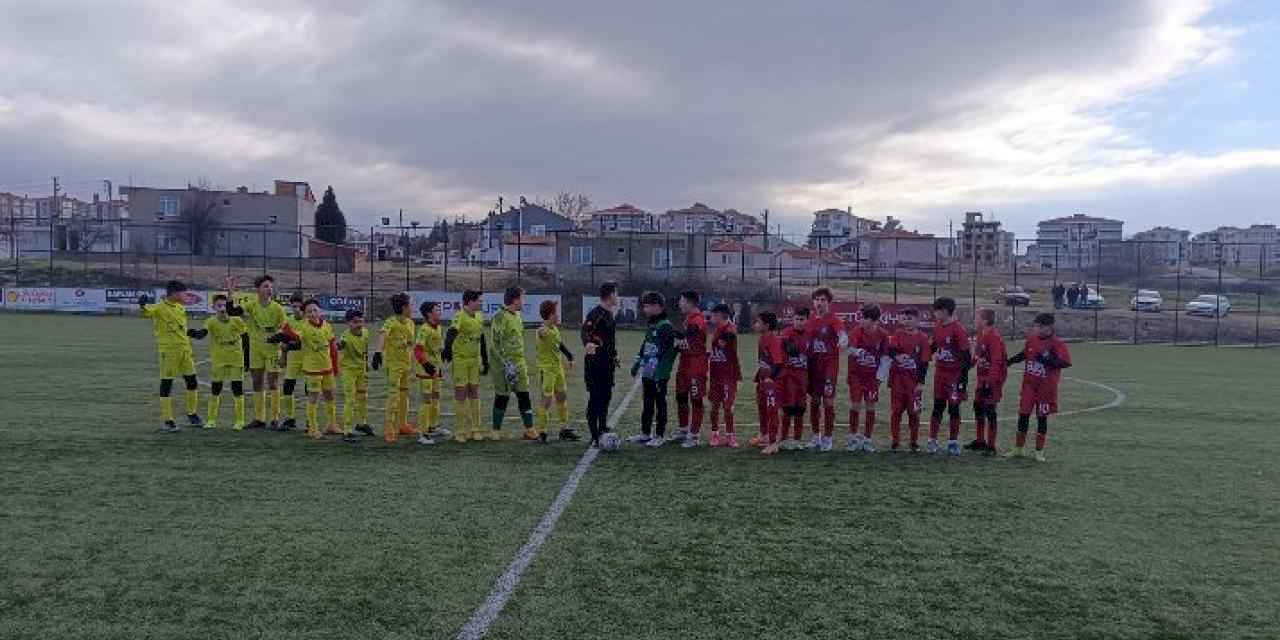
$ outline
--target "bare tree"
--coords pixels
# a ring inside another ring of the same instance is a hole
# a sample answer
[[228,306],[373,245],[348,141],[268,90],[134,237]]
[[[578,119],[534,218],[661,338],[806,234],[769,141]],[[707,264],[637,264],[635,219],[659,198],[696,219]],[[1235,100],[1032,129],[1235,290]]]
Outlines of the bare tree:
[[185,228],[190,249],[193,254],[202,255],[218,224],[216,217],[218,202],[217,193],[211,190],[208,181],[202,180],[196,185],[189,185],[188,189],[189,195],[179,217]]
[[79,228],[71,227],[67,229],[67,244],[69,250],[83,252],[91,251],[95,245],[111,236],[114,232],[111,225],[100,222],[94,224],[87,220],[82,220]]
[[577,222],[592,210],[592,201],[588,195],[581,193],[574,194],[567,191],[562,191],[551,197],[540,196],[534,199],[534,204],[569,218]]

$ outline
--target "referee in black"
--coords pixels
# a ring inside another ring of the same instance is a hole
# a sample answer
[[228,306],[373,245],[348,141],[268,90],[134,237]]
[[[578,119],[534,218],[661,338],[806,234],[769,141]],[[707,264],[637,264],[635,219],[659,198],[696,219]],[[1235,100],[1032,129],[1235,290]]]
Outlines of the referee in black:
[[588,395],[587,422],[591,436],[591,446],[599,447],[600,436],[610,430],[607,423],[614,382],[614,372],[618,365],[615,316],[619,302],[616,282],[606,282],[599,288],[599,304],[587,313],[581,328],[581,339],[584,346],[583,371],[585,384]]

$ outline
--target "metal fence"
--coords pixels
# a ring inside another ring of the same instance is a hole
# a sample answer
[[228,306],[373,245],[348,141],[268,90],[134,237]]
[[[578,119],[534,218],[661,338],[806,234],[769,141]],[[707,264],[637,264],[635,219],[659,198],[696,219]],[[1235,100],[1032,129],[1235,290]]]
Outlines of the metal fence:
[[1047,246],[1022,238],[1006,248],[982,247],[972,255],[962,255],[959,240],[896,232],[850,236],[801,237],[775,234],[630,231],[540,231],[536,234],[501,234],[483,224],[451,225],[447,239],[431,238],[431,229],[415,226],[369,226],[366,239],[340,248],[317,242],[314,226],[280,228],[272,224],[236,225],[201,231],[172,223],[84,222],[43,226],[12,220],[0,239],[0,281],[6,286],[155,286],[177,278],[203,288],[220,288],[229,279],[243,288],[260,273],[272,273],[280,289],[380,299],[400,290],[496,290],[518,283],[535,292],[564,293],[568,313],[578,294],[590,294],[606,279],[620,282],[625,295],[651,289],[671,291],[693,287],[718,298],[764,303],[805,297],[815,286],[829,286],[839,299],[925,305],[941,295],[957,299],[966,324],[980,307],[996,308],[1006,335],[1021,335],[1036,312],[1055,311],[1060,334],[1073,339],[1120,342],[1264,346],[1280,343],[1280,246],[1263,244],[1081,240]]

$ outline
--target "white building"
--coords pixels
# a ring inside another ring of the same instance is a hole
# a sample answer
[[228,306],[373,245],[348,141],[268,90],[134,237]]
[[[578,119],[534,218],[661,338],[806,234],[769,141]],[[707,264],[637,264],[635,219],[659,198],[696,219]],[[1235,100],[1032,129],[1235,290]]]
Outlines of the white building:
[[1135,233],[1130,240],[1142,243],[1141,254],[1147,263],[1175,265],[1188,257],[1181,252],[1187,251],[1181,246],[1190,240],[1192,232],[1165,226],[1158,226],[1152,229]]
[[1064,269],[1084,269],[1096,266],[1101,258],[1102,243],[1117,242],[1123,240],[1123,221],[1080,214],[1042,221],[1038,223],[1036,243],[1040,262]]
[[588,231],[594,234],[612,233],[647,232],[656,230],[656,223],[654,215],[628,203],[624,203],[611,208],[594,211],[589,214]]
[[831,209],[826,209],[814,212],[814,219],[812,223],[808,243],[809,248],[831,249],[843,245],[847,242],[840,238],[856,238],[880,228],[880,223],[870,219],[853,215],[851,206],[847,210]]
[[1280,232],[1274,224],[1256,224],[1245,228],[1223,226],[1211,231],[1200,233],[1193,238],[1190,261],[1198,263],[1214,263],[1220,254],[1227,265],[1242,266],[1249,264],[1257,265],[1261,259],[1270,264],[1280,261]]

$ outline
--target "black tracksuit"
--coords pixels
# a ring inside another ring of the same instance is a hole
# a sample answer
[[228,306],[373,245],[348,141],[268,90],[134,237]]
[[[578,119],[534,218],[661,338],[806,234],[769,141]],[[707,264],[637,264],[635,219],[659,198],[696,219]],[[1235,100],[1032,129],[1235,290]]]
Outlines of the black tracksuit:
[[596,344],[596,354],[583,356],[583,372],[585,385],[588,393],[587,420],[592,442],[598,442],[600,436],[608,430],[607,421],[614,383],[614,372],[618,365],[616,338],[616,323],[613,314],[601,306],[597,306],[587,314],[581,329],[581,337],[583,345]]

